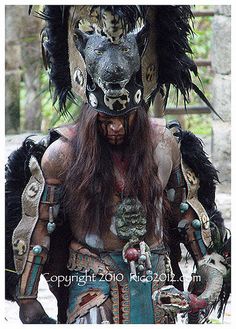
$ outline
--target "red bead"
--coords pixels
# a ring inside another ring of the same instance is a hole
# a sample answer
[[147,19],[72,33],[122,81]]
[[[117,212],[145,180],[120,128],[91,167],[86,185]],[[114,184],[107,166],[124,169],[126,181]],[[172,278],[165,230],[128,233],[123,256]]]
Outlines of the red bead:
[[137,250],[138,249],[133,248],[129,248],[126,252],[125,254],[125,258],[129,261],[137,261],[139,256],[139,254]]

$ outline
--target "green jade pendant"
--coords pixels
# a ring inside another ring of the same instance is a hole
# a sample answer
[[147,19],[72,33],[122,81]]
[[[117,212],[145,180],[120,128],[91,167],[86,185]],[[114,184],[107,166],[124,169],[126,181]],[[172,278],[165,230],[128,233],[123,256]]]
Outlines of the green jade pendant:
[[[138,199],[132,198],[124,198],[122,202],[118,206],[114,215],[115,221],[115,225],[118,237],[123,240],[127,241],[123,249],[122,254],[124,262],[129,262],[131,271],[132,274],[136,275],[138,273],[136,271],[142,272],[151,271],[150,250],[149,246],[142,240],[147,231],[146,227],[147,223],[146,215],[143,207],[141,203]],[[139,250],[133,248],[138,245]]]

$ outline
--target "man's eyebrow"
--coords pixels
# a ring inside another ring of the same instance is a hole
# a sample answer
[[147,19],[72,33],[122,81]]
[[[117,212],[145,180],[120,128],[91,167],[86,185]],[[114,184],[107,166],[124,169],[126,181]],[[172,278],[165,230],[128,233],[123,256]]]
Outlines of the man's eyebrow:
[[110,120],[110,117],[108,116],[103,117],[99,116],[98,119],[98,120],[105,121]]

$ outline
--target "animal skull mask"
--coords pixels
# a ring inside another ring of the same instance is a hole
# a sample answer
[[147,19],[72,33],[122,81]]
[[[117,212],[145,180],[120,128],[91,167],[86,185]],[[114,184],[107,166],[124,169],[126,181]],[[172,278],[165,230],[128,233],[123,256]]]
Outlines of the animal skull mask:
[[42,33],[42,46],[44,65],[48,69],[50,81],[54,88],[53,100],[54,104],[58,100],[60,113],[65,114],[69,113],[66,107],[67,98],[74,101],[77,94],[97,111],[116,116],[125,114],[145,104],[149,106],[159,91],[165,99],[164,106],[167,102],[170,86],[172,85],[182,94],[185,105],[189,100],[189,92],[192,88],[206,104],[214,111],[211,105],[199,88],[192,82],[191,73],[198,75],[195,63],[188,55],[191,51],[188,40],[188,36],[191,32],[190,19],[193,18],[190,6],[175,5],[171,6],[137,6],[131,5],[127,6],[99,5],[61,6],[44,6],[44,11],[38,15],[47,21]]
[[87,101],[96,111],[112,115],[122,115],[134,110],[141,105],[143,98],[143,89],[140,70],[141,66],[140,50],[138,46],[139,40],[139,33],[129,33],[125,34],[120,20],[116,18],[108,11],[103,14],[101,22],[103,28],[93,27],[92,31],[84,32],[80,20],[74,23],[69,37],[70,68],[71,73],[73,90]]

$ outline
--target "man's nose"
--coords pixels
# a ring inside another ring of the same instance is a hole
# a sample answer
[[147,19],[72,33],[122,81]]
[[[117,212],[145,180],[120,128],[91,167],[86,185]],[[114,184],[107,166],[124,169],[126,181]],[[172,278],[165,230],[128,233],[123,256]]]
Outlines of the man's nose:
[[110,123],[110,128],[112,131],[113,132],[117,134],[118,133],[122,131],[123,127],[123,123],[119,120],[115,120]]

